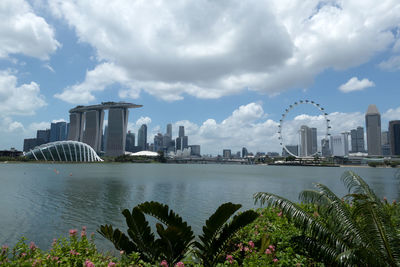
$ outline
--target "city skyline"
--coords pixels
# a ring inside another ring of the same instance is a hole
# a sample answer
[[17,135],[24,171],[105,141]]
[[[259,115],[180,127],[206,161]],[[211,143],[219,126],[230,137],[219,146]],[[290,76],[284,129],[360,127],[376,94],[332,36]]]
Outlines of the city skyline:
[[[220,4],[207,2],[159,3],[148,1],[138,5],[123,1],[115,3],[114,9],[99,8],[108,4],[106,0],[72,2],[67,0],[58,2],[14,0],[5,0],[0,12],[9,23],[2,28],[2,37],[8,42],[0,42],[0,149],[22,148],[22,140],[36,136],[36,130],[50,128],[50,122],[69,121],[68,110],[77,105],[90,105],[106,101],[141,103],[144,107],[130,114],[127,129],[135,133],[143,123],[148,124],[147,139],[151,141],[158,132],[164,132],[165,125],[172,123],[173,135],[177,136],[177,127],[183,125],[191,144],[201,145],[202,154],[221,154],[223,149],[229,148],[234,152],[246,147],[249,151],[282,152],[276,134],[280,116],[287,106],[300,99],[311,99],[324,105],[332,124],[332,135],[365,126],[365,112],[369,104],[375,104],[380,111],[382,131],[388,131],[388,121],[400,119],[399,89],[400,51],[400,15],[394,11],[400,8],[398,1],[379,3],[360,1],[331,2],[301,1],[288,5],[280,1],[235,2]],[[306,109],[295,110],[286,122],[286,134],[296,139],[299,125],[310,125],[322,133],[318,115]],[[125,16],[129,21],[123,23],[118,19]],[[14,28],[19,20],[22,28]]]

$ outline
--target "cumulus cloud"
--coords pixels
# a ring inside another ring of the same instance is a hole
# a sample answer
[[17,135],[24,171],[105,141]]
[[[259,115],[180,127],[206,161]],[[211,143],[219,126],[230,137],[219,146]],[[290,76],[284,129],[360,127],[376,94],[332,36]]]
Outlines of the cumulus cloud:
[[136,122],[136,126],[139,127],[141,127],[142,124],[146,124],[148,127],[151,122],[152,121],[151,118],[146,116],[146,117],[141,116]]
[[383,113],[382,117],[387,120],[389,121],[390,120],[400,120],[400,107],[396,108],[392,108]]
[[44,60],[48,59],[50,54],[54,52],[60,45],[54,36],[54,29],[41,17],[36,15],[32,10],[31,6],[25,0],[2,0],[0,6],[0,16],[2,19],[2,23],[0,23],[0,30],[1,34],[0,43],[0,58],[5,58],[12,54],[22,54]]
[[7,116],[0,116],[0,131],[4,133],[17,133],[25,130],[21,122],[15,121],[11,118]]
[[360,80],[356,77],[352,77],[351,79],[346,82],[346,83],[341,85],[339,88],[339,90],[345,93],[347,93],[355,91],[361,91],[369,87],[373,87],[375,86],[374,82],[371,81],[366,78]]
[[400,24],[400,4],[397,0],[375,1],[304,1],[300,0],[248,1],[151,1],[134,1],[122,0],[110,2],[106,0],[88,1],[56,0],[50,2],[51,11],[57,17],[65,21],[75,30],[79,40],[94,47],[99,64],[93,69],[88,71],[83,82],[66,88],[55,96],[69,102],[82,103],[94,101],[96,92],[107,88],[116,82],[122,87],[119,91],[120,98],[137,98],[142,91],[168,101],[180,100],[186,95],[202,98],[215,98],[238,93],[244,90],[252,90],[273,95],[291,88],[306,88],[312,83],[315,76],[328,68],[341,69],[357,66],[368,61],[376,53],[388,50],[399,38],[390,30]]
[[17,77],[7,71],[0,71],[0,112],[4,115],[34,115],[36,110],[46,105],[44,98],[44,96],[40,94],[40,88],[38,84],[34,82],[27,84],[17,85]]

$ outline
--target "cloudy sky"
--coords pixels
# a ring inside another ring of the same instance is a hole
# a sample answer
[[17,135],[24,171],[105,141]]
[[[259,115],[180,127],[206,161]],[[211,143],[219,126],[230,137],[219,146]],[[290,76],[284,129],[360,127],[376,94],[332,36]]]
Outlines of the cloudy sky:
[[[301,99],[315,100],[324,107],[331,121],[333,134],[365,125],[364,114],[369,104],[375,103],[382,115],[383,128],[387,128],[388,120],[400,119],[400,2],[396,0],[347,0],[341,1],[285,0],[155,1],[113,0],[1,0],[0,6],[0,149],[22,148],[23,138],[34,137],[36,130],[48,127],[51,121],[68,120],[68,110],[77,105],[95,104],[104,101],[125,101],[144,105],[141,109],[130,110],[129,127],[135,133],[142,122],[148,124],[150,141],[158,131],[164,133],[167,123],[173,123],[173,135],[177,135],[178,125],[184,125],[191,144],[202,144],[202,153],[221,154],[223,148],[230,148],[235,152],[245,146],[251,151],[281,151],[277,137],[278,124],[282,113],[291,104]],[[291,111],[283,126],[284,135],[287,141],[295,144],[297,128],[302,124],[317,127],[320,136],[324,135],[324,121],[318,110],[309,105],[301,105]]]

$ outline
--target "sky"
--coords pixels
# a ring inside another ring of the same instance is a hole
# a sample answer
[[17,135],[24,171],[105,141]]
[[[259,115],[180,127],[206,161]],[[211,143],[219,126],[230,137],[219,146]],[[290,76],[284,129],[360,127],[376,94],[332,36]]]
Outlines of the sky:
[[[156,132],[166,133],[166,123],[173,123],[173,136],[178,136],[178,125],[184,125],[191,145],[200,144],[202,154],[222,154],[222,149],[232,149],[233,153],[244,147],[253,152],[281,151],[277,131],[282,112],[298,100],[312,100],[323,106],[331,122],[331,135],[365,125],[365,113],[369,104],[376,104],[382,116],[382,130],[387,129],[389,120],[400,119],[400,2],[396,0],[347,0],[343,1],[283,0],[160,1],[110,0],[1,0],[0,5],[0,141],[0,149],[22,148],[24,138],[35,138],[36,130],[48,128],[53,121],[69,121],[69,110],[77,105],[89,105],[107,101],[123,101],[143,105],[142,109],[130,109],[128,129],[136,133],[142,123],[148,124],[148,142],[152,142]],[[281,125],[286,146],[298,141],[297,131],[302,124],[317,127],[319,139],[326,135],[326,123],[321,113],[311,105],[304,104],[292,109]]]

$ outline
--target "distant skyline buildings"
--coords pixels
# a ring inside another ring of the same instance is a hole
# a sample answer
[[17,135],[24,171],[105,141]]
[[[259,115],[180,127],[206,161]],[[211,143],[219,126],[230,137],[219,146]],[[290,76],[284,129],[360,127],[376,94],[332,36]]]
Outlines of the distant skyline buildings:
[[389,122],[389,135],[391,154],[394,155],[400,155],[400,120],[394,120]]
[[365,115],[366,130],[367,138],[367,145],[368,155],[373,156],[378,156],[382,154],[381,147],[381,117],[376,105],[372,104],[370,104]]
[[361,152],[365,152],[364,132],[364,128],[360,126],[355,129],[352,129],[350,133],[351,139],[351,152],[354,153]]
[[139,151],[147,150],[147,125],[143,123],[138,131],[138,143],[137,145],[139,149]]

